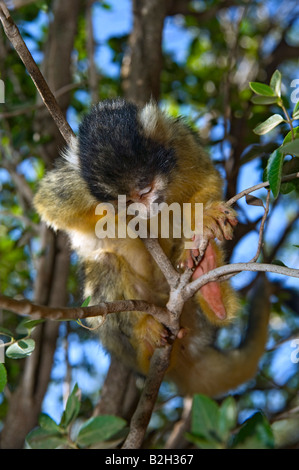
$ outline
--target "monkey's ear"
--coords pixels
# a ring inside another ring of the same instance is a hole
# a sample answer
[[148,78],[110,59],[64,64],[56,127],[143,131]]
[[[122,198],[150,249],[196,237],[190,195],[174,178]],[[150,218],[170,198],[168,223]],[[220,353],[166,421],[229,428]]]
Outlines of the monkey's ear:
[[145,133],[149,136],[151,136],[156,130],[158,125],[159,117],[159,110],[157,104],[152,100],[148,103],[140,110],[139,117],[140,124],[141,124]]
[[76,169],[79,169],[80,164],[79,157],[79,142],[77,137],[73,136],[72,135],[69,145],[62,151],[61,155],[70,165]]
[[161,110],[159,108],[155,101],[152,100],[144,106],[139,112],[138,117],[139,122],[141,125],[143,132],[145,136],[163,144],[168,141],[171,136],[173,130],[173,126],[174,120],[170,118]]

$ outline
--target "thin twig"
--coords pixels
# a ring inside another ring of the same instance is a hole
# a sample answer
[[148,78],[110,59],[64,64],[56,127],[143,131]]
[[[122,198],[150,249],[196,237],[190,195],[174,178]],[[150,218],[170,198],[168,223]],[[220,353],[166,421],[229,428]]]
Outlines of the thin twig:
[[[42,108],[45,104],[43,102],[39,102],[31,105],[29,104],[18,107],[14,109],[11,111],[6,111],[2,113],[0,113],[0,119],[4,119],[11,118],[32,112]],[[58,90],[53,93],[56,99],[57,98],[61,96],[62,96],[70,91],[80,87],[84,84],[81,82],[76,82],[78,83],[73,83],[66,85],[62,87]]]
[[292,277],[299,278],[299,269],[290,268],[283,266],[273,264],[259,263],[236,263],[227,265],[216,268],[203,275],[199,278],[187,285],[184,292],[185,301],[191,297],[204,285],[210,282],[214,281],[221,280],[222,277],[232,273],[239,273],[243,271],[260,272],[265,272],[289,276]]
[[183,411],[181,416],[177,423],[175,424],[171,433],[167,440],[167,441],[164,447],[166,449],[172,449],[183,448],[182,444],[185,440],[184,435],[188,430],[190,426],[191,414],[193,399],[193,397],[188,396],[184,398]]
[[71,128],[67,122],[55,98],[43,76],[35,62],[22,37],[7,8],[4,1],[0,0],[0,18],[5,32],[26,68],[37,88],[47,108],[50,113],[63,137],[67,143],[70,143],[71,139],[74,134]]
[[[246,195],[251,193],[262,188],[268,188],[269,186],[269,182],[267,181],[268,182],[260,183],[244,190],[234,196],[225,203],[230,206],[236,203],[236,201],[240,199]],[[295,173],[293,173],[289,175],[282,177],[281,181],[284,182],[290,181],[294,179],[299,178],[299,172]]]
[[269,212],[270,200],[270,190],[268,189],[266,201],[266,205],[265,210],[261,223],[259,231],[259,235],[258,246],[257,251],[254,257],[249,261],[250,263],[255,262],[256,262],[260,254],[262,247],[263,242],[263,238],[264,226]]

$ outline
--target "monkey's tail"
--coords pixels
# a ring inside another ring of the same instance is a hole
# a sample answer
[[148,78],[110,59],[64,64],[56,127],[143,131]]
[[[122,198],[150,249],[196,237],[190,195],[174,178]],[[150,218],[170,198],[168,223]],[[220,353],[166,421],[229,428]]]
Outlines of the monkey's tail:
[[258,278],[249,307],[249,317],[246,335],[239,348],[228,351],[221,351],[211,347],[202,351],[202,355],[199,354],[198,360],[191,359],[188,353],[179,356],[175,369],[170,374],[171,378],[177,383],[180,393],[185,395],[197,393],[201,393],[211,396],[217,396],[235,388],[241,384],[249,380],[255,375],[259,361],[264,352],[267,339],[268,322],[270,311],[270,304],[267,280],[264,275]]

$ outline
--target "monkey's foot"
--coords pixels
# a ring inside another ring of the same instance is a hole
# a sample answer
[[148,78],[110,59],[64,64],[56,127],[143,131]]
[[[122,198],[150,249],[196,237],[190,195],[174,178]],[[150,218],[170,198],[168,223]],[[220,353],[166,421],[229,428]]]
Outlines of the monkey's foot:
[[134,330],[134,346],[137,350],[138,360],[139,365],[143,372],[147,372],[149,367],[149,362],[156,348],[162,347],[166,345],[169,339],[169,333],[167,329],[151,315],[142,315],[139,321]]

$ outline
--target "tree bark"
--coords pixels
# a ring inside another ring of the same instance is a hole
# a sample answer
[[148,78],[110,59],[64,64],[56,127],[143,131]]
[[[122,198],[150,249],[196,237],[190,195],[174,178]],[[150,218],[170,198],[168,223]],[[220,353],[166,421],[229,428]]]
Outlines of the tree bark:
[[133,0],[133,9],[134,19],[133,28],[129,38],[128,49],[123,61],[122,68],[123,90],[127,99],[141,105],[152,99],[158,100],[160,93],[160,75],[162,67],[162,38],[164,22],[168,5],[168,1],[153,0]]

